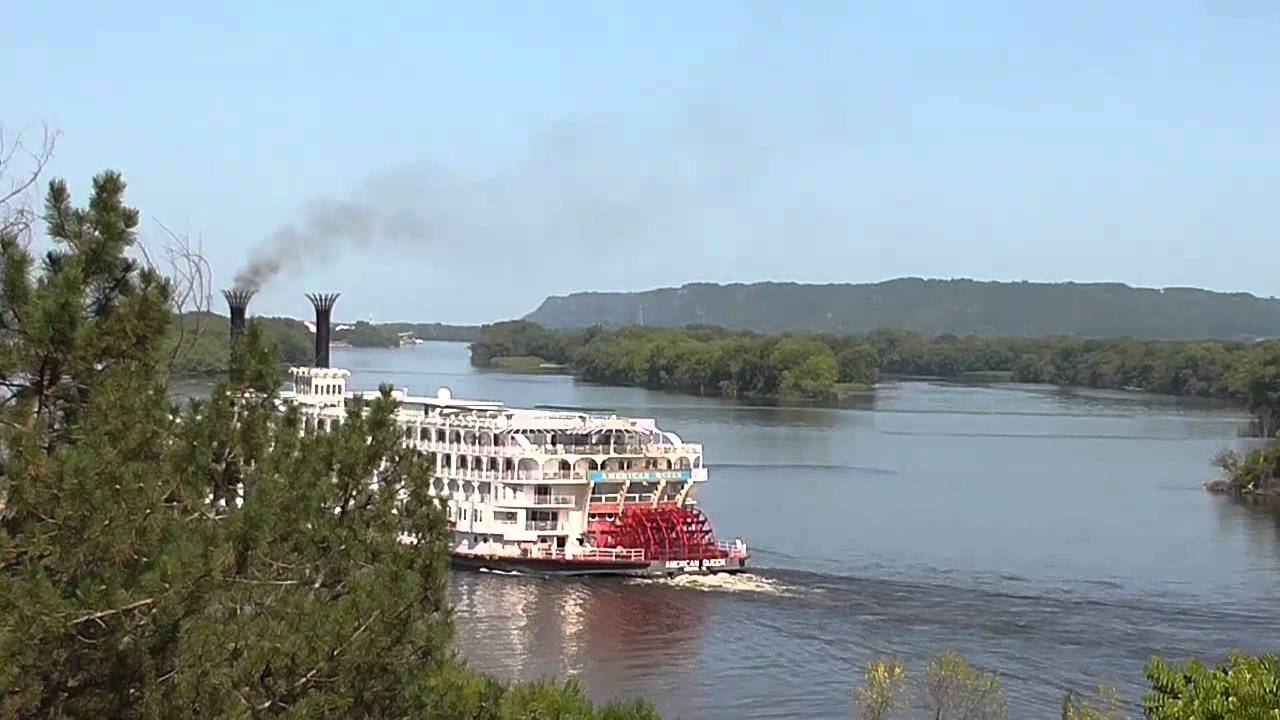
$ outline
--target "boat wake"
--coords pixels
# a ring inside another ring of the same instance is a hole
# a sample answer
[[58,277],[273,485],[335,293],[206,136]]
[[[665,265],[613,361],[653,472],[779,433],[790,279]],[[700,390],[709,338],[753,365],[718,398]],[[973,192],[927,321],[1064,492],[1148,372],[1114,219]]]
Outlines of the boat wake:
[[715,573],[702,575],[697,574],[679,575],[668,578],[636,578],[630,582],[638,584],[652,584],[678,587],[710,592],[753,593],[777,596],[789,596],[795,593],[796,589],[766,577],[745,573]]
[[505,571],[481,567],[477,571],[481,573],[508,576],[522,576],[525,574],[517,571]]

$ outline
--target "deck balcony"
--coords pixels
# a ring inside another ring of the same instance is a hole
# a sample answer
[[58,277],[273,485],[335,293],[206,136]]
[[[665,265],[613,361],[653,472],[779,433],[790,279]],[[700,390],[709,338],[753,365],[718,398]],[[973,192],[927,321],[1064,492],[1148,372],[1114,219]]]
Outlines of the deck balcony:
[[493,495],[492,504],[498,507],[513,508],[546,508],[550,509],[565,508],[571,509],[577,507],[578,502],[574,495],[552,494],[518,493],[508,496]]
[[627,443],[628,444],[600,445],[538,445],[531,448],[535,452],[550,456],[563,455],[600,456],[655,456],[682,455],[686,456],[702,455],[702,444],[673,445],[654,443]]
[[588,475],[581,473],[546,472],[536,470],[479,470],[456,468],[438,467],[435,472],[439,476],[451,479],[498,482],[511,482],[561,484],[584,484],[588,482]]
[[532,501],[532,505],[540,507],[573,507],[577,504],[574,496],[564,495],[534,495]]
[[420,450],[441,453],[509,457],[526,457],[532,455],[555,456],[573,455],[584,456],[625,456],[638,457],[699,456],[703,454],[702,445],[696,442],[679,446],[655,443],[635,443],[608,445],[532,445],[527,448],[517,445],[486,444],[454,441],[450,442],[418,438],[406,430],[406,441]]

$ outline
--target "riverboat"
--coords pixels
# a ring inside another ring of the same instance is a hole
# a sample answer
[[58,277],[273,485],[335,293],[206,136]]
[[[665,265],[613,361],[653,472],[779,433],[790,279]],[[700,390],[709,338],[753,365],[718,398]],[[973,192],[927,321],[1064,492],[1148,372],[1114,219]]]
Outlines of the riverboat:
[[[721,541],[694,498],[696,488],[709,479],[701,446],[660,428],[654,419],[570,411],[514,408],[498,402],[455,399],[446,387],[429,396],[412,395],[406,390],[392,391],[398,403],[397,418],[407,444],[433,456],[434,471],[430,493],[441,500],[452,532],[451,555],[455,567],[487,571],[571,575],[667,576],[743,571],[751,555],[744,540]],[[281,393],[282,402],[297,406],[306,432],[327,432],[345,419],[348,402],[362,394],[348,389],[349,370],[329,367],[329,315],[337,295],[310,295],[316,310],[315,365],[290,368],[291,386]],[[242,332],[248,296],[229,293],[233,333]]]

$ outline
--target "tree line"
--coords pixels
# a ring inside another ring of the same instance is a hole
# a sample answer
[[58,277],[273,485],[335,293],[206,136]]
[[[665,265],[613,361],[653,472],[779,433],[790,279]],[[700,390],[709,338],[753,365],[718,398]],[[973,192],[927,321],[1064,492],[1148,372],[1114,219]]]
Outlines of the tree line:
[[[534,356],[565,365],[585,381],[636,386],[726,397],[784,397],[829,400],[843,391],[871,387],[884,375],[954,378],[979,375],[990,379],[1225,399],[1244,405],[1252,415],[1250,434],[1272,439],[1280,428],[1280,341],[1144,341],[1125,338],[1087,339],[1060,336],[1038,337],[927,336],[903,330],[882,329],[859,335],[765,335],[710,326],[593,328],[569,331],[550,330],[529,321],[519,320],[482,326],[479,339],[471,345],[471,361],[478,366],[490,366],[499,357]],[[1242,453],[1226,450],[1213,460],[1226,476],[1212,487],[1236,493],[1280,495],[1280,445],[1272,444]]]
[[[862,720],[908,720],[912,718],[931,718],[935,720],[1008,720],[1007,694],[1000,674],[978,668],[958,653],[946,652],[928,659],[922,674],[913,676],[899,659],[891,657],[874,658],[865,664],[862,680],[853,692],[855,715]],[[1143,717],[1153,720],[1226,720],[1280,717],[1280,659],[1273,655],[1254,657],[1232,653],[1223,664],[1212,668],[1194,660],[1178,665],[1154,658],[1147,664],[1144,675],[1151,687],[1139,705]],[[1126,703],[1114,687],[1104,682],[1086,692],[1069,691],[1063,696],[1060,720],[1126,720],[1135,708]]]
[[1010,381],[1131,390],[1172,395],[1232,399],[1246,404],[1268,436],[1280,417],[1280,341],[1143,341],[1124,338],[1086,339],[1061,336],[1035,337],[927,336],[903,330],[882,329],[859,335],[765,335],[710,326],[675,328],[636,327],[554,331],[525,320],[483,325],[479,339],[471,345],[472,362],[483,367],[499,356],[532,355],[569,366],[585,380],[726,396],[787,395],[830,397],[841,383],[871,386],[883,375],[958,377],[976,373],[995,374]]
[[[211,375],[224,372],[229,368],[229,317],[207,311],[175,313],[173,327],[168,335],[173,357],[172,370],[183,375]],[[333,331],[331,340],[359,348],[399,348],[401,332],[409,332],[424,340],[466,341],[475,339],[480,334],[477,327],[427,323],[391,323],[381,324],[359,321]],[[275,347],[282,363],[290,365],[306,365],[314,358],[314,336],[303,322],[294,318],[255,316],[255,320]]]

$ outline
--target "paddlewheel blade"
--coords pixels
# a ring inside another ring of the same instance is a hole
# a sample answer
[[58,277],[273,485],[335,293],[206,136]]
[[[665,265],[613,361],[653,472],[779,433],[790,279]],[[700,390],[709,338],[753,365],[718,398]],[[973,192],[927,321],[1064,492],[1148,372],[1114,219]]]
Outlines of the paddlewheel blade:
[[607,527],[599,527],[594,532],[593,544],[599,547],[643,548],[648,558],[655,560],[681,560],[726,557],[726,552],[718,547],[710,520],[699,509],[691,507],[625,508],[616,522]]

